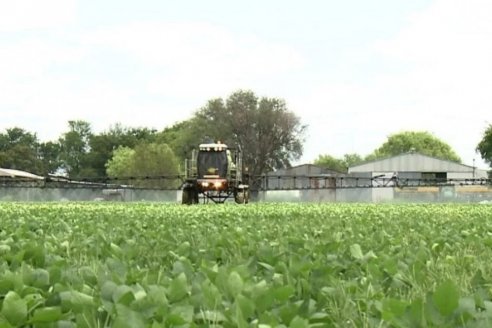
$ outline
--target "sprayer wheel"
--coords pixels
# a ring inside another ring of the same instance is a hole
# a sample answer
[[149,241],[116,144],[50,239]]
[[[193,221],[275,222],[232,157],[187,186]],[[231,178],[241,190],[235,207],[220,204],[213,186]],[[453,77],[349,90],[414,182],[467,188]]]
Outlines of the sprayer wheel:
[[188,205],[192,204],[192,200],[193,200],[191,196],[191,192],[192,190],[188,188],[184,188],[182,192],[182,204]]
[[235,202],[239,204],[244,204],[248,203],[249,199],[249,194],[248,190],[241,189],[241,190],[236,191],[235,196]]

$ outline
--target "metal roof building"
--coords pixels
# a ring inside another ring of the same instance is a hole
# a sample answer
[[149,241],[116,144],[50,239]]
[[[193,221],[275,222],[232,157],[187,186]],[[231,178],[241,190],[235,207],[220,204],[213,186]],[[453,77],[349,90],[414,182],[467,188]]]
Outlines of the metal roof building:
[[342,176],[345,174],[312,164],[302,164],[290,168],[280,169],[276,171],[270,172],[265,176],[262,182],[262,188],[267,189],[296,189],[317,188],[321,188],[334,186],[333,180],[326,178],[333,177]]
[[487,178],[487,171],[478,169],[475,167],[433,157],[414,152],[408,152],[396,156],[368,162],[353,166],[348,169],[349,174],[368,173],[372,173],[372,176],[391,175],[397,174],[399,178],[408,179],[478,179]]
[[326,174],[331,175],[338,175],[343,173],[335,171],[327,168],[312,164],[303,164],[295,166],[289,168],[281,169],[268,173],[269,176],[305,176],[322,175]]

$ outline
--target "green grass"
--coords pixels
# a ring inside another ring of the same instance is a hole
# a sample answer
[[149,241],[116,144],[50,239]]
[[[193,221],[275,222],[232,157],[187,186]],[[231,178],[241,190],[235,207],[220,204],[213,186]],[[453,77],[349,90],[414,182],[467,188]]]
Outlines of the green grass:
[[95,203],[42,204],[0,203],[0,328],[23,326],[44,327],[355,327],[486,327],[492,325],[492,207],[476,205],[251,204],[246,206],[183,206],[179,205]]

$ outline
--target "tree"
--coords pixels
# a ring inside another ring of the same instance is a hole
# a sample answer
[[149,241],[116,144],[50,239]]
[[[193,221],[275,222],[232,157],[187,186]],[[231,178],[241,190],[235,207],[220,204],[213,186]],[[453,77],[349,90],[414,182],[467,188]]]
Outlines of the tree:
[[481,140],[476,149],[480,154],[483,160],[487,163],[492,167],[492,124],[490,124],[486,130],[484,132],[482,140]]
[[[121,147],[116,150],[111,160],[106,164],[108,176],[116,178],[130,177],[135,178],[128,182],[139,187],[147,187],[170,188],[179,186],[179,182],[177,176],[179,172],[178,162],[173,152],[169,146],[165,144],[151,143],[140,143],[133,149],[126,147]],[[172,176],[176,176],[176,179],[148,179],[144,177],[153,177]]]
[[92,134],[90,123],[79,120],[77,121],[69,121],[69,131],[63,134],[59,140],[60,146],[60,159],[63,168],[71,178],[76,178],[92,176],[94,175],[93,170],[88,169],[89,160],[87,155],[90,149],[89,145],[89,141]]
[[112,157],[115,150],[119,147],[125,147],[134,148],[139,142],[154,142],[156,139],[157,131],[145,128],[128,128],[124,127],[119,124],[117,124],[101,134],[92,134],[89,139],[89,151],[87,155],[89,168],[98,177],[106,177],[106,164]]
[[347,168],[348,167],[349,167],[357,165],[362,163],[365,161],[360,155],[355,153],[350,153],[352,154],[345,154],[343,160]]
[[349,167],[362,163],[364,160],[360,155],[353,153],[355,154],[345,154],[342,159],[336,158],[330,155],[320,155],[314,162],[314,164],[325,167],[332,170],[345,173]]
[[200,124],[200,120],[195,117],[191,118],[191,119],[177,123],[170,127],[166,128],[158,134],[157,139],[159,143],[164,143],[170,146],[181,164],[185,159],[190,158],[192,150],[197,148],[197,145],[203,142],[205,134],[207,134],[206,127]]
[[54,173],[60,168],[61,164],[59,157],[60,157],[60,144],[56,142],[47,141],[49,142],[40,143],[38,149],[39,156],[42,163],[43,170],[43,174]]
[[314,164],[320,166],[328,168],[328,169],[344,173],[347,172],[347,168],[344,163],[343,160],[336,158],[330,155],[324,154],[326,155],[319,155],[317,159],[314,162]]
[[131,177],[136,170],[134,166],[134,157],[135,151],[129,147],[119,146],[113,153],[112,157],[106,164],[106,171],[108,176],[113,177]]
[[46,173],[41,159],[39,155],[39,142],[36,135],[17,127],[7,129],[5,134],[0,134],[0,167],[14,169],[16,169],[38,174],[44,174]]
[[442,159],[457,162],[461,162],[460,158],[452,149],[449,145],[427,132],[406,131],[395,134],[389,136],[386,142],[374,151],[373,153],[366,157],[366,160],[370,160],[393,156],[412,151]]
[[302,154],[302,144],[305,127],[297,116],[288,110],[284,100],[273,98],[258,98],[252,91],[237,91],[228,97],[226,101],[220,98],[210,100],[207,105],[198,111],[192,119],[174,127],[174,129],[165,131],[163,138],[167,137],[174,149],[186,149],[183,154],[185,158],[189,157],[189,150],[195,148],[207,138],[225,143],[230,147],[240,147],[243,153],[243,162],[248,169],[250,175],[259,175],[274,169],[289,167],[291,161],[298,159]]

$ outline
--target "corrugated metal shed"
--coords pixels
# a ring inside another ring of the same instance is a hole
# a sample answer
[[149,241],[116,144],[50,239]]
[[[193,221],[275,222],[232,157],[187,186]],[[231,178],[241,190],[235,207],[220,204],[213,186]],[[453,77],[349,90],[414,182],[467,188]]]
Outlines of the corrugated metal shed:
[[335,185],[333,177],[344,175],[345,174],[312,164],[304,164],[285,169],[281,169],[276,171],[270,172],[262,180],[262,188],[271,190],[280,189],[294,189],[317,188],[321,188],[334,187]]
[[338,175],[342,174],[342,173],[312,164],[302,164],[300,165],[285,169],[280,169],[276,171],[269,172],[267,175],[272,176],[305,176],[328,175]]
[[405,153],[400,155],[379,160],[372,161],[351,167],[348,170],[349,173],[362,172],[460,172],[473,174],[473,172],[477,173],[478,170],[472,166],[465,165],[450,161],[444,160],[421,154],[413,152],[409,153]]

